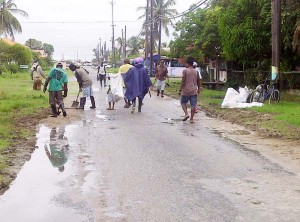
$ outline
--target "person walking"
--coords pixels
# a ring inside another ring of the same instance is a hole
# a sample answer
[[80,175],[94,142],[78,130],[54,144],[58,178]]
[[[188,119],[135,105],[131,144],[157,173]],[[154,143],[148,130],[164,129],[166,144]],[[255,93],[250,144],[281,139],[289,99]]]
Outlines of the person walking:
[[133,114],[135,110],[136,104],[136,98],[138,98],[138,112],[141,112],[141,109],[145,95],[149,92],[149,87],[153,85],[148,74],[147,70],[144,68],[143,63],[144,59],[139,57],[139,58],[134,59],[134,67],[128,70],[128,72],[124,75],[124,79],[126,87],[126,91],[125,95],[128,100],[133,102],[132,103],[132,109],[131,113]]
[[[196,69],[193,68],[193,64],[194,60],[192,57],[188,57],[186,61],[187,68],[183,70],[182,74],[182,79],[180,88],[179,92],[181,96],[181,104],[185,115],[183,119],[184,122],[190,118],[190,123],[194,123],[194,117],[197,104],[197,94],[200,93],[201,88],[200,87],[200,77]],[[191,116],[188,115],[187,106],[188,101],[189,103],[190,101],[191,109]]]
[[75,76],[79,85],[79,90],[82,91],[83,91],[83,97],[80,98],[80,102],[79,109],[84,109],[85,104],[86,102],[86,98],[89,97],[90,97],[91,102],[92,106],[89,108],[94,109],[96,108],[95,104],[95,100],[93,94],[92,84],[93,84],[92,80],[86,71],[86,70],[71,63],[69,66],[70,70],[74,72],[75,72]]
[[[197,70],[198,76],[199,74],[200,82],[200,89],[202,89],[202,76],[200,72],[200,71]],[[194,61],[193,64],[193,68],[196,69],[197,69],[198,64]],[[198,109],[198,104],[195,108],[195,113],[198,113],[199,107]]]
[[[67,116],[64,105],[63,101],[63,97],[67,97],[68,88],[67,87],[68,80],[67,75],[62,69],[63,65],[59,62],[56,66],[56,68],[52,68],[49,73],[44,85],[43,92],[45,93],[47,89],[48,83],[49,85],[49,90],[48,88],[49,94],[49,102],[52,110],[52,114],[51,117],[57,117],[58,113],[56,107],[57,103],[62,110],[64,118],[65,117]],[[62,96],[62,91],[64,91],[64,93]]]
[[103,63],[102,61],[100,66],[98,66],[98,72],[100,84],[101,90],[103,86],[106,87],[106,69]]
[[46,76],[45,76],[43,71],[37,60],[35,60],[32,65],[31,70],[31,77],[33,81],[33,90],[41,90],[42,80],[43,78],[46,79]]
[[157,95],[158,97],[161,92],[161,97],[164,97],[165,83],[166,78],[169,81],[168,71],[166,66],[165,65],[163,60],[161,60],[159,65],[156,67],[155,78],[157,90]]
[[[124,59],[124,64],[120,66],[119,70],[118,71],[119,74],[120,72],[123,78],[124,81],[124,77],[125,73],[127,73],[129,69],[131,69],[133,67],[130,63],[130,60],[127,58]],[[126,96],[125,95],[124,98],[125,104],[124,108],[129,108],[131,104]],[[126,92],[126,86],[123,80],[123,90],[124,96]]]

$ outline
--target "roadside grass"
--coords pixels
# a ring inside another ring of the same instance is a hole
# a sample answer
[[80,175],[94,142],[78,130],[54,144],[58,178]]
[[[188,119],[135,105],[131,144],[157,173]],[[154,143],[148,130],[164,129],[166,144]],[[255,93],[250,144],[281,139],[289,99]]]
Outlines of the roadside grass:
[[4,162],[4,158],[1,154],[4,150],[11,146],[15,145],[20,140],[25,138],[34,133],[29,131],[24,127],[27,124],[31,124],[25,120],[28,118],[28,120],[43,111],[43,109],[48,107],[48,95],[43,93],[42,91],[32,91],[32,81],[30,77],[29,73],[18,73],[16,74],[5,74],[0,76],[0,173],[6,166]]
[[119,68],[106,68],[106,72],[109,73],[118,73]]
[[[273,104],[269,105],[267,101],[262,107],[256,107],[244,109],[222,109],[221,105],[226,93],[225,91],[211,90],[204,88],[200,95],[198,99],[200,107],[207,111],[223,118],[229,118],[229,120],[233,120],[239,118],[236,122],[246,125],[250,124],[255,126],[261,129],[265,129],[274,132],[279,133],[287,138],[292,139],[296,139],[300,132],[300,96],[290,95],[286,93],[282,93],[281,97],[281,101],[277,104]],[[170,95],[171,97],[179,99],[180,97],[178,93],[180,87],[181,79],[170,79],[169,84],[170,86],[165,89],[166,94]]]

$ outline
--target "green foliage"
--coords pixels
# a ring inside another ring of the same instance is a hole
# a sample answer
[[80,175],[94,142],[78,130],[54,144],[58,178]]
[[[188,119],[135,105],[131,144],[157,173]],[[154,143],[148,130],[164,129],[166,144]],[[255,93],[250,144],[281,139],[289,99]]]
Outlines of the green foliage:
[[[21,129],[15,129],[14,123],[19,117],[23,118],[35,114],[44,107],[48,107],[48,100],[47,95],[40,91],[32,91],[32,82],[29,76],[22,74],[18,73],[14,75],[5,74],[0,76],[0,150],[6,147],[10,144],[15,131]],[[19,136],[23,136],[28,133],[20,130]]]
[[[172,57],[181,57],[190,55],[200,60],[204,58],[213,59],[218,56],[227,62],[231,62],[236,68],[245,70],[249,68],[252,68],[269,70],[271,61],[271,0],[212,0],[209,8],[203,9],[200,8],[193,12],[186,14],[175,26],[176,33],[174,35],[176,39],[170,42],[171,53]],[[282,1],[282,23],[281,29],[282,33],[281,44],[281,59],[284,70],[290,71],[295,69],[300,60],[297,50],[300,51],[300,41],[299,43],[300,29],[300,4],[299,0],[291,0],[287,1]]]
[[18,9],[17,8],[16,3],[15,5],[14,0],[9,0],[7,1],[3,1],[0,5],[0,35],[4,34],[9,36],[13,38],[11,39],[14,39],[14,34],[15,32],[20,33],[22,32],[21,24],[20,23],[14,15],[15,14],[21,15],[25,17],[29,16],[28,15],[25,11]]

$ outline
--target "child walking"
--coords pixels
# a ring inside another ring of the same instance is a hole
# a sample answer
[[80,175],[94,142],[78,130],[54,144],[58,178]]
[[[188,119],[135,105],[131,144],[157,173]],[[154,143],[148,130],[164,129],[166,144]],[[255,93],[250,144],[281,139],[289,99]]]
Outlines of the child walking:
[[108,106],[107,110],[115,110],[114,106],[115,106],[116,99],[115,97],[115,93],[114,95],[111,89],[111,81],[109,76],[108,75],[107,87],[108,85],[107,96]]

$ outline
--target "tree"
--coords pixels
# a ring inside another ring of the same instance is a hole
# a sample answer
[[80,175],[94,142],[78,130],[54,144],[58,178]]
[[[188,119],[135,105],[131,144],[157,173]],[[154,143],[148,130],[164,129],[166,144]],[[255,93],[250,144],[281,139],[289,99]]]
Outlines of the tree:
[[135,55],[139,54],[139,49],[143,48],[143,46],[144,40],[136,36],[133,36],[129,38],[127,42],[127,45],[130,50],[129,53],[129,55]]
[[[174,25],[172,21],[174,17],[177,13],[176,9],[169,8],[175,5],[175,0],[153,0],[153,35],[155,39],[159,41],[158,46],[158,50],[160,53],[161,43],[161,38],[162,30],[163,28],[165,33],[168,37],[169,35],[169,30],[168,25]],[[137,10],[147,12],[147,7],[138,7]],[[138,19],[145,19],[146,17],[146,13],[142,14]],[[146,21],[145,21],[143,25],[143,29],[145,30],[147,26]]]
[[52,54],[53,56],[54,49],[53,45],[47,43],[43,43],[43,48],[45,52],[46,52],[48,57],[51,58],[52,58]]
[[34,39],[28,39],[25,43],[25,45],[29,47],[31,49],[37,50],[41,50],[43,49],[43,45],[42,41],[41,41]]
[[21,25],[17,19],[14,15],[14,14],[18,14],[22,16],[26,17],[29,15],[24,11],[19,9],[18,10],[16,5],[13,0],[9,0],[7,1],[3,1],[0,6],[0,35],[4,34],[6,36],[10,36],[14,41],[14,32],[21,33],[22,31]]
[[16,63],[20,65],[23,64],[30,64],[32,60],[32,54],[30,50],[30,49],[27,48],[20,44],[15,44],[9,48],[8,53],[10,54],[10,58],[11,62],[14,61]]

